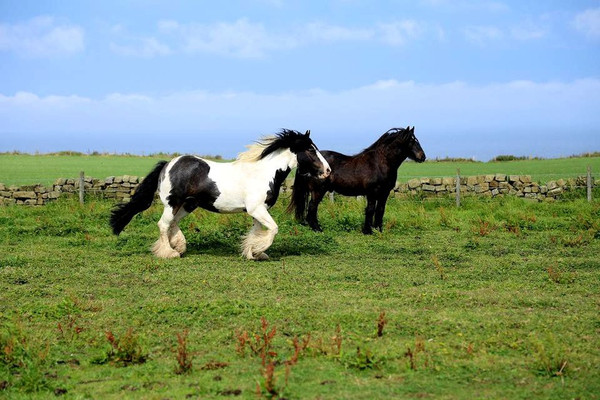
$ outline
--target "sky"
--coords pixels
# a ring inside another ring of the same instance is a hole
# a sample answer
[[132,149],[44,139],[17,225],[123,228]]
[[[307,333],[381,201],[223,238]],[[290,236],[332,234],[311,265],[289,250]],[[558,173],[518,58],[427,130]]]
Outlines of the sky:
[[413,126],[428,158],[461,157],[486,161],[498,155],[557,157],[600,150],[600,1],[526,0],[336,0],[308,1],[284,0],[206,1],[106,0],[100,1],[0,0],[0,152],[15,151],[44,153],[63,150],[143,154],[173,152],[235,157],[246,145],[284,128],[308,131],[319,148],[354,154],[367,147],[389,128]]

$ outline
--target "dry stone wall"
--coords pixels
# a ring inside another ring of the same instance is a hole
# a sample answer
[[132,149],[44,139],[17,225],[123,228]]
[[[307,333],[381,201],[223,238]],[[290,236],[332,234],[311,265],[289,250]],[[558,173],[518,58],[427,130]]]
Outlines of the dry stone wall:
[[[565,192],[578,187],[586,187],[586,176],[566,180],[561,179],[541,184],[533,181],[530,175],[510,175],[497,174],[491,175],[460,177],[460,188],[461,194],[493,197],[509,195],[538,200],[555,199]],[[0,183],[0,205],[16,204],[21,205],[42,205],[66,195],[78,194],[80,186],[80,179],[58,178],[51,187],[42,185],[8,186]],[[128,201],[139,183],[144,178],[126,175],[124,176],[113,176],[102,179],[86,177],[83,182],[85,195],[94,195],[119,201]],[[394,190],[394,195],[400,197],[410,195],[441,196],[446,195],[454,195],[456,191],[456,177],[446,177],[442,178],[422,178],[412,179],[407,182],[398,182]],[[282,187],[283,192],[289,191],[293,182],[289,180]]]
[[[540,200],[555,199],[565,192],[580,187],[586,187],[587,178],[583,176],[575,178],[554,180],[541,184],[532,180],[531,175],[515,175],[496,174],[487,175],[460,177],[459,188],[461,194],[475,195],[493,197],[507,195]],[[405,183],[398,183],[394,190],[397,196],[403,196],[409,194],[415,195],[419,194],[428,195],[455,195],[457,188],[457,177],[445,177],[443,178],[424,178],[412,179]]]
[[[50,186],[39,185],[17,186],[6,186],[0,182],[0,204],[39,205],[43,205],[62,196],[71,194],[76,195],[80,189],[80,180],[69,178],[59,178]],[[83,183],[84,191],[86,195],[94,195],[121,201],[128,201],[139,183],[143,178],[125,175],[117,177],[113,176],[102,179],[98,179],[89,177],[85,177]]]

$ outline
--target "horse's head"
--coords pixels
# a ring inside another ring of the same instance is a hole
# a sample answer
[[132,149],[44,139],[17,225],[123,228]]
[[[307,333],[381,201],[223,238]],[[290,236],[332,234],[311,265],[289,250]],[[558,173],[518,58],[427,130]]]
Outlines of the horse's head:
[[408,136],[406,137],[405,148],[406,153],[408,157],[412,160],[420,163],[425,161],[426,156],[419,142],[414,133],[414,126],[411,128],[407,127],[408,132]]
[[290,149],[296,155],[298,164],[298,173],[311,175],[323,179],[327,178],[331,174],[331,169],[328,163],[319,151],[316,146],[310,138],[310,130],[307,130],[305,134],[300,134],[295,137]]

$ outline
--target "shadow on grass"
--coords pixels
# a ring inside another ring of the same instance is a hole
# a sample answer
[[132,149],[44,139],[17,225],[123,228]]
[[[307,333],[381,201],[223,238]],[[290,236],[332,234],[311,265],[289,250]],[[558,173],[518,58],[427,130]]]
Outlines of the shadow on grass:
[[[288,235],[280,233],[276,236],[272,245],[266,252],[274,262],[284,256],[313,255],[319,255],[328,254],[339,245],[331,235],[308,232],[306,233],[296,233],[292,235]],[[186,256],[196,255],[231,256],[237,254],[241,254],[241,246],[243,239],[243,234],[239,232],[235,233],[226,230],[207,232],[198,231],[187,235],[188,243]]]

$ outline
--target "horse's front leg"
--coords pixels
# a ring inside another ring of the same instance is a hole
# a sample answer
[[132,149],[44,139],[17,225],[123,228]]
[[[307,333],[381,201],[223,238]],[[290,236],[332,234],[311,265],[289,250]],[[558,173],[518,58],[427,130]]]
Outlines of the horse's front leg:
[[382,196],[377,200],[376,207],[374,217],[374,222],[373,226],[381,232],[382,232],[383,224],[383,218],[385,211],[386,203],[389,196],[389,194],[386,194]]
[[363,234],[372,234],[372,229],[373,219],[375,211],[376,205],[376,198],[372,196],[367,196],[367,205],[365,211],[365,221],[362,230]]
[[254,218],[253,226],[248,234],[244,238],[242,246],[242,255],[250,260],[267,260],[268,256],[264,253],[271,245],[278,230],[278,226],[277,225],[268,212],[265,206],[260,206],[248,213]]
[[315,231],[321,232],[322,230],[318,220],[318,207],[325,194],[325,191],[321,191],[313,190],[311,193],[311,199],[308,206],[307,216],[306,220],[309,226]]

